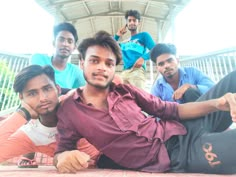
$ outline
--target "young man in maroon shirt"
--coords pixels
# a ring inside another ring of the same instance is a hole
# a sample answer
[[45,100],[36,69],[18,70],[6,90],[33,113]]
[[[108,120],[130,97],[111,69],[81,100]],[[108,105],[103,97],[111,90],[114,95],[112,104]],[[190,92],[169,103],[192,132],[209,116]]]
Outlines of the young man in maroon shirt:
[[[224,131],[231,125],[232,121],[236,121],[236,93],[236,87],[233,78],[235,78],[236,71],[230,74],[199,99],[208,101],[180,104],[173,102],[166,102],[139,89],[133,86],[121,84],[117,85],[112,84],[116,66],[121,61],[121,55],[119,47],[109,34],[103,31],[97,33],[94,37],[86,39],[80,44],[79,49],[83,59],[82,67],[87,84],[82,88],[78,88],[77,91],[62,103],[57,113],[58,119],[59,142],[54,159],[54,163],[60,173],[72,173],[88,167],[89,160],[81,163],[76,148],[76,143],[80,138],[84,137],[100,151],[120,167],[128,169],[150,172],[164,172],[168,171],[179,172],[229,173],[236,173],[236,153],[232,153],[236,143],[236,129]],[[150,116],[144,115],[142,111],[147,112]],[[103,161],[98,161],[98,165],[102,165]],[[155,120],[157,116],[161,119],[159,121]]]

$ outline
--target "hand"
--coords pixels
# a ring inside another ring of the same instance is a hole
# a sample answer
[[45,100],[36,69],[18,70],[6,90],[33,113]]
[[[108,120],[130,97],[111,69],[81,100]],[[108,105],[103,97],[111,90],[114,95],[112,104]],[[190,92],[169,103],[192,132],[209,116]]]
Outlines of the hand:
[[90,163],[90,156],[83,152],[76,150],[72,150],[74,151],[66,151],[59,154],[54,157],[54,159],[56,162],[56,164],[54,164],[57,168],[59,173],[75,173],[78,171],[89,167]]
[[144,63],[144,59],[140,57],[135,63],[133,66],[133,68],[138,68],[142,67],[143,63]]
[[224,111],[230,111],[230,112],[232,119],[233,122],[236,122],[236,93],[232,94],[234,93],[228,93],[223,96],[217,99],[216,106],[217,109]]
[[186,91],[190,88],[196,88],[196,86],[194,85],[188,84],[184,84],[176,90],[174,92],[172,96],[173,100],[177,100],[181,99]]
[[116,34],[119,36],[125,35],[124,34],[127,32],[126,27],[128,26],[125,25],[124,27],[120,28]]
[[38,113],[26,103],[23,101],[21,103],[21,107],[24,107],[29,113],[31,117],[31,119],[37,119],[38,117]]

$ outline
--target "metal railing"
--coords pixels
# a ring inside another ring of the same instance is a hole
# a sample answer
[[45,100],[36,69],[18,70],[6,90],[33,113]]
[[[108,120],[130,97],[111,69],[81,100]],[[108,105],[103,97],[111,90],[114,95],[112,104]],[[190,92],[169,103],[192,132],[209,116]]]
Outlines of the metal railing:
[[18,95],[14,92],[13,87],[14,78],[18,71],[29,65],[29,57],[25,55],[18,55],[2,52],[0,52],[0,116],[7,114],[13,110],[11,109],[15,109],[16,106],[19,105],[20,99],[19,101]]
[[200,70],[206,74],[216,82],[217,82],[227,74],[232,71],[236,69],[236,47],[231,47],[233,48],[229,48],[222,50],[218,51],[209,53],[203,55],[188,57],[184,59],[180,60],[181,67],[182,66],[190,66],[198,68]]
[[[6,115],[16,108],[19,104],[19,100],[13,89],[13,84],[14,78],[18,71],[25,67],[29,65],[29,56],[25,55],[17,55],[6,53],[0,52],[0,116]],[[223,76],[236,69],[236,47],[230,48],[202,55],[190,57],[185,58],[180,61],[181,66],[192,66],[197,68],[205,73],[215,81],[219,81]],[[150,69],[149,72],[150,76],[153,76],[153,69]],[[149,82],[154,78],[150,77]]]

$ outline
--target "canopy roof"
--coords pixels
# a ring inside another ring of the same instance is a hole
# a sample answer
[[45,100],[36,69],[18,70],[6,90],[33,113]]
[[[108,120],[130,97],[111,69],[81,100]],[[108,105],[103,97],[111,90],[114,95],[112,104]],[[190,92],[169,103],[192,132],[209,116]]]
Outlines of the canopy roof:
[[[161,41],[166,35],[176,16],[186,5],[190,0],[123,0],[58,0],[34,0],[48,12],[54,16],[56,22],[60,22],[65,21],[73,23],[77,29],[80,40],[87,37],[91,37],[95,33],[100,30],[105,30],[111,34],[115,34],[119,28],[125,25],[125,20],[124,15],[126,11],[131,9],[140,11],[141,16],[141,23],[139,27],[139,31],[146,31],[150,33],[153,38],[156,42]],[[124,38],[128,37],[124,35]]]

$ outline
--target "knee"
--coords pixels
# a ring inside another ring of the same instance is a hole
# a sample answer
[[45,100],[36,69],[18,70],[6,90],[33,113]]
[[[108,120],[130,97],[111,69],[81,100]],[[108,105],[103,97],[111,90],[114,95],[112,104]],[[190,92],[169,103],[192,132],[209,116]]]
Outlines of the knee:
[[192,88],[188,88],[186,92],[184,94],[183,99],[185,103],[189,102],[193,102],[197,100],[201,95],[200,91],[198,89]]

